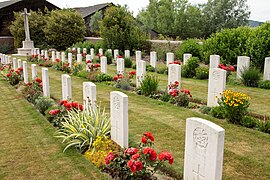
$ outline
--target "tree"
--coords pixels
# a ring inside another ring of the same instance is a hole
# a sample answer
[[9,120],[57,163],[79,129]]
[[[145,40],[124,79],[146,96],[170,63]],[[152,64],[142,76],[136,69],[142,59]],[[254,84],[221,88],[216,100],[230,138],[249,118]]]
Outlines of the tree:
[[208,1],[203,7],[203,17],[205,21],[205,36],[209,36],[211,33],[219,31],[223,28],[233,28],[241,26],[247,25],[250,14],[250,12],[248,9],[247,0],[208,0]]
[[100,30],[99,23],[102,19],[102,15],[101,11],[96,12],[91,18],[90,23],[90,30],[91,32],[96,34],[98,37],[99,35]]
[[53,10],[48,18],[47,24],[44,30],[46,38],[47,38],[49,45],[60,50],[63,50],[75,43],[83,40],[86,33],[86,28],[85,23],[83,18],[77,11],[69,9],[65,9],[61,10]]
[[105,47],[107,48],[116,49],[123,51],[126,49],[131,49],[133,50],[138,49],[142,49],[145,47],[146,43],[146,37],[147,37],[145,33],[141,31],[132,15],[127,9],[126,7],[116,6],[112,6],[106,9],[103,20],[100,23],[100,32],[102,39],[103,37]]
[[[47,42],[43,29],[45,28],[47,21],[47,15],[48,12],[45,8],[45,15],[43,14],[41,10],[36,11],[30,11],[31,14],[28,19],[29,20],[30,38],[30,39],[34,41],[34,45],[39,48],[43,48],[47,46]],[[22,12],[14,12],[14,15],[15,19],[9,27],[10,31],[14,38],[14,44],[15,48],[17,48],[22,47],[22,43],[25,39],[24,20],[24,16],[23,18]]]

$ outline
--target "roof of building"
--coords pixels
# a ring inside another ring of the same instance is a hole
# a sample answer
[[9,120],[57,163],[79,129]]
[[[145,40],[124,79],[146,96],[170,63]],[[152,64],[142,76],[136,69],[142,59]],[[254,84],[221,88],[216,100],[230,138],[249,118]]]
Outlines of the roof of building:
[[[0,9],[2,9],[10,6],[14,4],[22,2],[23,3],[25,3],[25,5],[30,7],[35,5],[36,4],[41,4],[46,3],[48,5],[53,7],[57,9],[61,9],[58,7],[46,0],[34,0],[30,1],[28,0],[28,3],[27,0],[8,0],[10,1],[6,1],[0,2]],[[25,1],[27,2],[24,2]]]
[[80,7],[72,8],[78,11],[83,17],[84,18],[95,13],[96,12],[110,5],[112,5],[112,3],[103,3],[105,4],[100,4],[92,6],[84,7]]
[[4,8],[5,7],[9,6],[15,3],[22,1],[23,0],[10,0],[8,1],[0,2],[0,9]]

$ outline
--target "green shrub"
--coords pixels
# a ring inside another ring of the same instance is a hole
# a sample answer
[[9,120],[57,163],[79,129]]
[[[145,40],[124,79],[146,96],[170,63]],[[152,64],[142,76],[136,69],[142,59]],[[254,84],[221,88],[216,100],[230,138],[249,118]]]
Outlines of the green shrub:
[[64,50],[69,47],[73,44],[75,43],[83,40],[86,33],[86,29],[84,20],[80,13],[75,10],[69,9],[64,9],[62,10],[53,10],[48,17],[47,25],[46,26],[44,30],[46,38],[47,38],[49,45],[59,50]]
[[207,64],[209,64],[210,59],[210,55],[216,54],[220,55],[221,59],[221,61],[225,64],[230,64],[232,65],[237,64],[237,56],[242,55],[248,55],[247,50],[248,52],[249,46],[248,48],[247,42],[251,35],[253,30],[249,27],[238,27],[240,28],[230,29],[225,29],[220,32],[213,34],[204,42],[203,47],[202,56],[203,54],[203,61]]
[[225,108],[222,106],[215,106],[217,107],[212,107],[210,111],[210,115],[216,118],[221,119],[225,119],[226,115]]
[[87,78],[89,73],[89,72],[85,70],[80,70],[82,71],[79,71],[77,75],[78,77]]
[[256,119],[250,116],[246,116],[242,118],[240,122],[241,125],[248,128],[252,128],[256,126],[256,121],[257,123]]
[[106,48],[105,47],[103,40],[99,40],[101,41],[97,41],[94,46],[94,50],[95,54],[98,54],[99,52],[100,47],[102,49]]
[[157,77],[155,76],[153,76],[147,75],[143,81],[141,82],[139,90],[141,94],[147,96],[152,95],[157,93],[159,81]]
[[112,81],[113,79],[113,78],[110,74],[106,74],[104,73],[102,74],[98,74],[96,77],[96,81],[99,82],[108,81]]
[[130,58],[124,58],[124,63],[126,68],[131,68],[132,66],[132,62]]
[[182,76],[187,78],[191,78],[195,76],[196,74],[195,68],[196,69],[198,66],[199,68],[199,59],[196,57],[191,57],[186,64],[182,66]]
[[198,79],[208,79],[209,75],[209,68],[208,67],[200,66],[195,69],[196,75],[194,76]]
[[45,111],[54,105],[54,100],[48,97],[38,97],[35,101],[35,105],[37,109],[38,109],[41,114],[45,114]]
[[184,93],[180,93],[179,95],[175,97],[175,104],[178,106],[184,107],[188,107],[189,105],[190,98],[188,94]]
[[175,57],[176,59],[180,59],[183,60],[183,55],[186,53],[192,54],[193,57],[199,57],[197,58],[201,59],[201,49],[202,49],[201,45],[198,44],[198,40],[196,39],[189,39],[185,41],[184,41],[179,48],[175,53]]
[[70,111],[68,111],[68,114],[63,123],[62,121],[62,128],[56,131],[56,137],[63,139],[63,143],[67,144],[64,150],[64,151],[70,147],[74,147],[79,148],[80,151],[83,152],[90,148],[98,136],[109,136],[110,132],[110,121],[109,117],[106,113],[105,115],[105,110],[106,109],[102,110],[98,106],[96,110],[90,106],[86,110],[82,111],[78,111],[74,109]]
[[210,114],[211,108],[212,107],[205,106],[201,106],[199,110],[201,113],[206,114]]
[[77,42],[70,47],[73,48],[73,47],[77,49],[77,48],[81,48],[81,51],[84,47],[85,48],[88,50],[88,53],[90,49],[95,47],[95,46],[92,42],[88,41],[83,41],[85,42]]
[[30,103],[35,104],[36,101],[35,101],[38,97],[42,96],[43,92],[42,83],[41,85],[42,80],[38,78],[35,81],[27,86],[26,87],[23,92],[24,97],[30,102]]
[[155,72],[155,68],[150,65],[147,65],[146,67],[146,71],[151,72]]
[[260,70],[254,67],[253,67],[246,69],[246,67],[243,71],[241,75],[241,79],[242,83],[246,86],[253,87],[258,87],[261,76]]
[[160,67],[162,68],[158,68],[157,71],[158,74],[168,74],[168,68],[166,67]]
[[270,89],[270,80],[264,80],[266,81],[262,81],[259,83],[259,87],[265,89]]
[[6,53],[10,50],[12,50],[12,46],[9,44],[1,44],[0,47],[0,53],[6,54],[4,53]]
[[257,127],[259,131],[267,133],[270,133],[270,121],[268,120],[258,120],[257,123]]
[[117,88],[119,88],[123,90],[130,90],[131,88],[131,81],[129,77],[127,76],[122,77],[124,78],[119,78],[116,82],[114,86]]
[[111,53],[107,51],[106,50],[105,55],[107,58],[107,64],[112,64],[113,57]]

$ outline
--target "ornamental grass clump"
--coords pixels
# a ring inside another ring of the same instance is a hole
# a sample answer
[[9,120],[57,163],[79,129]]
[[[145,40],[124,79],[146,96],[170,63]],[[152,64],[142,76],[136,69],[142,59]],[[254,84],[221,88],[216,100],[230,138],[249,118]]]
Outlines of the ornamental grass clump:
[[104,170],[110,174],[113,178],[120,179],[152,179],[155,173],[159,169],[164,166],[164,161],[168,161],[170,165],[175,161],[171,153],[163,151],[159,154],[155,151],[154,146],[154,138],[151,132],[145,132],[142,137],[141,142],[138,147],[131,147],[126,149],[122,149],[119,153],[110,152],[105,159],[106,166]]
[[85,110],[81,111],[74,109],[70,110],[62,123],[62,127],[57,131],[55,137],[63,139],[62,142],[66,144],[64,151],[70,147],[74,147],[78,148],[80,152],[84,152],[90,148],[95,140],[96,140],[98,136],[109,136],[110,132],[110,121],[109,116],[105,113],[105,109],[101,111],[100,107],[94,108],[90,106]]
[[234,92],[230,90],[225,90],[227,91],[224,91],[220,99],[219,100],[219,105],[225,108],[225,115],[229,122],[236,124],[240,124],[240,123],[242,119],[247,113],[248,108],[250,104],[249,102],[250,98],[249,96],[243,93],[239,92]]

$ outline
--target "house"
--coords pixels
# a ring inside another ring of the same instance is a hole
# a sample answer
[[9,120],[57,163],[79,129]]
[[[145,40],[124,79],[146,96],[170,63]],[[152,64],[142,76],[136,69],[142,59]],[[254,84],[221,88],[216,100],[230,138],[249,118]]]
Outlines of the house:
[[[95,36],[95,33],[91,32],[90,28],[90,24],[91,18],[96,12],[101,11],[102,16],[103,16],[107,8],[111,6],[116,6],[112,3],[105,3],[103,4],[99,4],[92,6],[86,7],[82,7],[72,8],[74,9],[80,13],[84,19],[86,24],[87,35],[88,37],[93,36]],[[151,31],[147,32],[151,34],[151,38],[157,37],[159,33],[153,30],[149,30]],[[139,22],[136,24],[141,25],[141,23]]]

